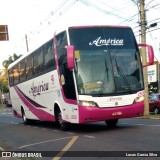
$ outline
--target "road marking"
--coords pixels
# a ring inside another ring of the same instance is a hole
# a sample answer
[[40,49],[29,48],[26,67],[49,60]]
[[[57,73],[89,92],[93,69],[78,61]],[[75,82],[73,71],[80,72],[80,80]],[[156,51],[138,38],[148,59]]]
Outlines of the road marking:
[[159,127],[160,125],[149,125],[147,126]]
[[120,124],[129,125],[135,125],[142,126],[146,124],[136,124],[126,123],[122,123]]
[[78,138],[78,136],[73,136],[73,137],[65,147],[52,159],[55,160],[59,160],[65,153],[66,152],[68,151]]
[[1,146],[0,149],[1,151],[5,151],[4,150]]
[[60,130],[51,130],[54,132],[58,132]]
[[94,136],[86,135],[84,135],[84,137],[91,138],[96,138]]
[[16,125],[20,123],[13,122],[9,122],[12,124],[16,124]]
[[121,124],[126,125],[139,126],[146,126],[159,127],[160,125],[150,124],[140,124],[136,123],[138,124],[125,123],[121,123]]
[[76,133],[72,132],[67,132],[67,134],[68,134],[72,135]]
[[46,143],[52,142],[55,141],[67,139],[71,138],[73,137],[65,137],[63,138],[55,139],[41,142],[35,143],[30,144],[19,147],[19,149],[20,149],[32,146],[41,144]]

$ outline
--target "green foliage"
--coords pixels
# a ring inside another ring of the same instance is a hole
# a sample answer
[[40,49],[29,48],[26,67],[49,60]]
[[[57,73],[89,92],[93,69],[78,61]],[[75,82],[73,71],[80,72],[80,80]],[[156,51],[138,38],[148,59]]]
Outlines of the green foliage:
[[13,56],[9,56],[9,58],[8,59],[3,61],[2,64],[5,69],[7,69],[9,65],[21,57],[23,55],[18,55],[14,53]]
[[1,72],[0,77],[0,89],[4,91],[2,92],[5,93],[9,92],[8,84],[7,71],[9,65],[21,57],[23,55],[18,55],[14,53],[13,56],[9,56],[9,58],[8,59],[3,61],[2,64],[5,69]]

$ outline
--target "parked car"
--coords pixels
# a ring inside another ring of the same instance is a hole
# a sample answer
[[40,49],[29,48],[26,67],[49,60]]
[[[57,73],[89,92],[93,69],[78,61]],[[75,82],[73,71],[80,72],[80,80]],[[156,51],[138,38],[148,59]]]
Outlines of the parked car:
[[6,106],[8,107],[12,107],[12,104],[10,99],[9,98],[7,102],[6,100]]
[[10,95],[9,93],[4,93],[4,98],[5,96],[3,103],[6,104],[6,107],[12,107],[12,105]]
[[156,93],[158,94],[153,94],[149,96],[149,108],[150,112],[154,112],[156,114],[160,113],[160,93]]

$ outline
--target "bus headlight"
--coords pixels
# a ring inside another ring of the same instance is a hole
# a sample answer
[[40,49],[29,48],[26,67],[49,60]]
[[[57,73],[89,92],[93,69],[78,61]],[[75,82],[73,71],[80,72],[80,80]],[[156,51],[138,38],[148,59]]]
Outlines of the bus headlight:
[[84,101],[80,100],[78,103],[78,105],[90,107],[97,107],[97,104],[95,102],[91,101]]

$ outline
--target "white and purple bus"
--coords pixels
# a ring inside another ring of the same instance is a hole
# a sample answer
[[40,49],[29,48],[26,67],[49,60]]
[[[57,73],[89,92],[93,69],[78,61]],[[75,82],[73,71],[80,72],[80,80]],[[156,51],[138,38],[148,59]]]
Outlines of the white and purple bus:
[[142,116],[144,111],[144,88],[141,58],[138,46],[147,47],[149,63],[144,66],[153,64],[153,59],[154,55],[152,46],[144,44],[137,45],[132,29],[126,26],[72,26],[60,31],[56,31],[54,37],[34,51],[26,56],[22,57],[8,67],[8,73],[10,92],[14,114],[16,117],[23,118],[24,123],[27,124],[35,120],[49,121],[58,122],[62,130],[66,130],[69,124],[74,123],[79,124],[100,121],[105,121],[108,126],[112,127],[116,125],[119,119],[133,117]]

